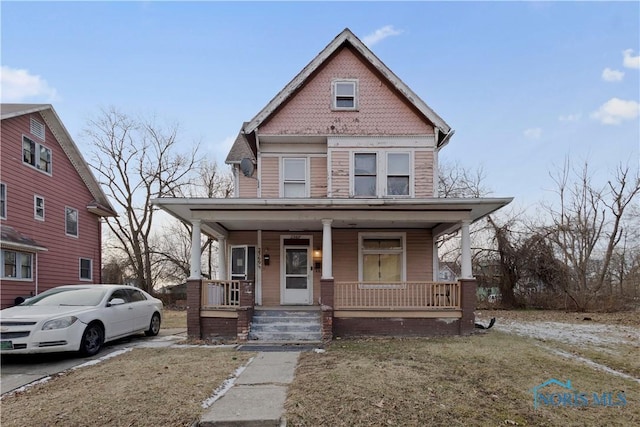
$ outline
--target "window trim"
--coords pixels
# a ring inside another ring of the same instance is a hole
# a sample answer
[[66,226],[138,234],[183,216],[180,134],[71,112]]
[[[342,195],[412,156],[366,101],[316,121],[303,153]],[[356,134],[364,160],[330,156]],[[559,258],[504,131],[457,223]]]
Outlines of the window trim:
[[[18,281],[27,282],[34,282],[34,254],[29,252],[25,252],[16,250],[6,249],[2,249],[0,253],[0,277],[4,280]],[[6,276],[5,269],[5,253],[10,252],[15,254],[15,266],[16,276]],[[30,277],[22,277],[22,258],[26,256],[29,258],[30,273]]]
[[[22,161],[23,165],[25,165],[47,175],[52,176],[53,162],[53,152],[50,148],[45,145],[35,141],[29,137],[23,134],[22,137],[21,153]],[[34,151],[30,154],[34,157],[33,164],[25,160],[25,142],[27,141],[33,145]],[[40,165],[41,157],[41,152],[43,149],[48,151],[49,155],[49,170],[42,169]]]
[[[65,228],[65,235],[71,237],[78,238],[79,236],[79,210],[68,206],[65,206],[64,216]],[[75,211],[76,213],[76,234],[73,234],[69,233],[67,217],[68,215],[68,210]]]
[[[34,195],[34,219],[40,221],[45,221],[45,198],[42,196],[35,194]],[[40,217],[38,214],[38,199],[42,200],[42,207],[41,205],[42,214]]]
[[[389,150],[385,152],[385,176],[384,195],[387,197],[399,198],[403,198],[412,197],[414,193],[413,191],[414,187],[413,185],[414,177],[413,171],[414,169],[412,152],[408,151],[399,151]],[[408,193],[399,195],[389,194],[389,176],[400,176],[404,177],[405,175],[389,175],[389,156],[393,154],[395,155],[399,154],[403,154],[408,156],[408,172],[407,176],[408,180]]]
[[[401,257],[401,282],[406,282],[407,266],[407,243],[406,232],[360,232],[358,235],[358,281],[363,282],[364,268],[363,256],[367,253],[372,253],[372,252],[364,250],[364,240],[369,239],[388,239],[395,238],[401,240],[402,249],[399,251],[388,251],[388,253],[400,253]],[[363,285],[362,282],[359,286],[363,289],[390,289],[403,288],[405,284],[394,284],[394,285],[382,283],[380,285],[374,284]]]
[[[379,162],[379,153],[376,151],[354,151],[351,156],[352,161],[351,170],[352,171],[351,175],[352,187],[351,194],[356,198],[364,198],[379,197],[379,169],[380,171]],[[374,175],[375,181],[375,188],[374,194],[370,195],[356,195],[356,176],[372,176],[370,175],[356,175],[356,155],[371,155],[375,156],[375,171]]]
[[299,181],[285,181],[285,167],[287,160],[300,160],[304,161],[304,174],[305,172],[304,183],[305,188],[304,191],[304,198],[310,198],[310,162],[307,157],[289,156],[285,157],[280,157],[280,198],[287,198],[285,193],[286,182],[295,183],[301,184],[303,182]]
[[[93,265],[93,260],[89,258],[85,258],[81,257],[79,259],[79,280],[84,281],[92,281]],[[87,261],[89,262],[89,266],[88,270],[89,274],[89,277],[83,277],[82,274],[83,269],[82,267],[82,263],[83,261]]]
[[[332,81],[331,92],[331,106],[332,110],[337,111],[358,111],[359,105],[358,98],[359,100],[359,83],[358,79],[335,79]],[[345,83],[353,85],[353,107],[342,107],[337,105],[338,98],[337,89],[337,85]]]
[[[356,198],[411,198],[415,196],[415,151],[406,149],[400,150],[388,148],[382,149],[363,149],[355,149],[350,151],[349,182],[349,193],[351,197]],[[359,154],[376,154],[376,193],[372,196],[360,196],[355,194],[355,156]],[[388,192],[388,184],[389,154],[405,154],[409,156],[409,193],[406,195],[390,195]]]
[[7,217],[8,203],[8,192],[6,183],[1,182],[3,183],[0,183],[0,219],[6,219]]

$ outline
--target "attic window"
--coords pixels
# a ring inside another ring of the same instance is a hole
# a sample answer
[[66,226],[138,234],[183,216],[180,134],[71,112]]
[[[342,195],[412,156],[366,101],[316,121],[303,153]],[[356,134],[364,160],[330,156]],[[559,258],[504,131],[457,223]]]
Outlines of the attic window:
[[32,118],[31,117],[30,124],[30,133],[35,136],[44,141],[45,139],[45,128],[44,124]]
[[333,103],[332,108],[335,110],[356,110],[357,108],[358,80],[334,80],[332,89],[333,97]]

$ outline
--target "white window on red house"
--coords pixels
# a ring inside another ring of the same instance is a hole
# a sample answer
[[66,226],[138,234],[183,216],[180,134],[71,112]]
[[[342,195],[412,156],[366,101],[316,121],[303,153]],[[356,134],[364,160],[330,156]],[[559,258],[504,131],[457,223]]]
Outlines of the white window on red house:
[[334,80],[332,89],[333,95],[332,108],[335,110],[356,110],[358,106],[358,81],[353,79],[347,79],[343,80]]
[[67,235],[77,237],[78,235],[78,210],[66,206],[65,211],[65,232]]
[[50,149],[36,142],[25,136],[23,136],[23,163],[35,168],[48,174],[51,174],[52,170],[52,154]]
[[354,196],[361,197],[375,197],[377,194],[377,157],[376,153],[354,153]]
[[44,198],[41,196],[35,195],[34,198],[34,218],[38,220],[44,221],[45,217],[45,209]]
[[7,189],[6,184],[2,183],[0,183],[0,218],[5,219],[6,219],[7,213]]
[[33,260],[32,261],[33,256],[31,253],[7,250],[2,250],[2,278],[20,280],[31,280],[33,276],[32,268]]
[[79,276],[80,280],[92,280],[92,259],[80,258],[79,265],[80,273],[79,271]]
[[283,197],[290,198],[302,198],[307,197],[307,163],[305,158],[283,158]]

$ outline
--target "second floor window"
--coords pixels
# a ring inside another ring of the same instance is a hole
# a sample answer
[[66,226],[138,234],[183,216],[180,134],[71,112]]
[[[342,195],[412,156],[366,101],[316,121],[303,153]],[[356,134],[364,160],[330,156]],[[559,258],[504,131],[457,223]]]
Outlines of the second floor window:
[[65,211],[65,232],[67,235],[77,237],[78,235],[78,211],[75,209],[66,206]]
[[27,164],[46,173],[51,174],[52,166],[51,153],[50,149],[36,142],[25,136],[23,136],[23,163]]
[[2,183],[0,183],[0,218],[5,219],[7,215],[7,189],[6,184]]
[[387,164],[387,195],[409,195],[410,181],[410,157],[408,153],[388,153]]
[[354,195],[362,197],[375,197],[377,193],[377,155],[374,153],[356,153],[354,156]]
[[290,198],[296,198],[307,197],[307,180],[306,178],[307,174],[306,159],[302,158],[283,158],[283,197]]
[[40,220],[44,220],[45,218],[45,211],[44,198],[40,196],[36,195],[34,197],[34,218]]

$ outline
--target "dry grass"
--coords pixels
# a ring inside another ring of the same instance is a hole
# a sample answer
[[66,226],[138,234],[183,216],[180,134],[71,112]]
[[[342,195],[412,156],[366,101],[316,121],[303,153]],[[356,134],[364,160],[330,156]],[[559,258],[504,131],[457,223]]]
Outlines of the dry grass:
[[162,329],[179,328],[187,328],[187,310],[171,310],[165,308],[163,311],[163,316],[161,326]]
[[60,375],[43,384],[37,385],[24,392],[3,398],[0,423],[3,427],[21,426],[184,426],[193,424],[204,410],[201,405],[238,367],[246,363],[253,354],[227,349],[195,348],[185,349],[162,348],[158,349],[137,349],[94,366],[83,368]]
[[[473,336],[435,339],[392,339],[335,341],[324,354],[306,353],[302,355],[286,403],[287,417],[290,425],[372,426],[443,425],[484,426],[509,425],[598,425],[619,426],[640,425],[640,386],[635,382],[600,372],[579,363],[551,354],[533,340],[492,331],[490,333]],[[562,381],[571,380],[576,390],[583,392],[625,391],[628,403],[623,408],[603,407],[541,407],[534,411],[532,388],[551,378]]]

